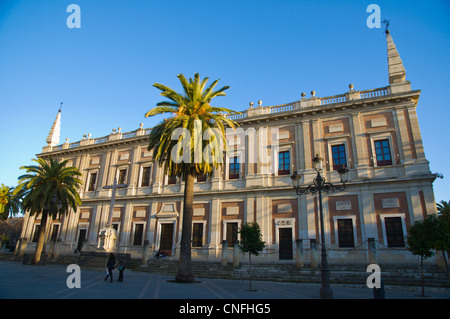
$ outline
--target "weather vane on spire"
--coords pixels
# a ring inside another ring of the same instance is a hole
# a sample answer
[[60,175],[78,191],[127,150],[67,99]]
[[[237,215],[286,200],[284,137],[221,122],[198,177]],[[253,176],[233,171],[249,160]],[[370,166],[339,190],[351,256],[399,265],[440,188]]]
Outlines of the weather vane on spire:
[[63,103],[64,102],[60,102],[60,106],[59,111],[60,113],[62,108]]
[[385,33],[388,34],[389,32],[388,28],[389,26],[390,20],[385,19],[381,22],[385,24]]

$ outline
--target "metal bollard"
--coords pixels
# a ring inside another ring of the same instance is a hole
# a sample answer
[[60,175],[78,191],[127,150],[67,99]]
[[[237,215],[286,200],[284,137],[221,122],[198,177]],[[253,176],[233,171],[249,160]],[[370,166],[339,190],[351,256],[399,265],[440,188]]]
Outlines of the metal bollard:
[[381,283],[380,288],[373,288],[374,299],[385,299],[385,290],[384,283],[383,279],[381,279]]
[[27,265],[28,263],[29,256],[26,254],[24,254],[23,259],[23,263],[22,261],[23,265]]
[[222,255],[221,264],[223,267],[227,266],[228,260],[228,244],[227,240],[223,240],[222,243]]

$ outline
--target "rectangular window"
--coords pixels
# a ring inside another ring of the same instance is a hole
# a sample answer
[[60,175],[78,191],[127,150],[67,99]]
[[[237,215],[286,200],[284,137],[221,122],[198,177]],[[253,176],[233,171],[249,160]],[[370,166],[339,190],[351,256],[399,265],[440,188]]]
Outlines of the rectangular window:
[[52,227],[51,237],[51,241],[56,242],[58,234],[59,228],[59,224],[54,224]]
[[135,224],[134,236],[133,245],[142,245],[142,241],[143,235],[144,224]]
[[203,241],[203,223],[194,223],[193,226],[193,236],[192,247],[202,247]]
[[375,148],[376,158],[377,162],[377,166],[381,166],[392,165],[392,159],[390,151],[389,141],[390,140],[387,139],[383,140],[379,140],[374,142]]
[[168,184],[170,185],[175,184],[177,183],[177,179],[176,175],[171,175],[173,176],[168,176]]
[[94,191],[95,189],[97,176],[97,172],[92,172],[91,174],[90,172],[90,177],[88,187],[88,191]]
[[201,174],[197,176],[197,182],[205,182],[207,179],[207,175],[203,174]]
[[151,170],[151,166],[146,166],[148,167],[143,167],[142,172],[141,188],[142,187],[146,187],[150,185],[150,178]]
[[405,246],[403,230],[401,217],[387,217],[383,220],[385,221],[385,225],[387,241],[388,247],[403,247]]
[[284,152],[279,152],[278,161],[278,175],[289,175],[290,173],[290,152],[288,151],[282,151]]
[[231,248],[233,248],[236,241],[237,241],[238,236],[238,223],[227,223],[226,226],[226,239],[228,243],[228,247]]
[[343,144],[339,145],[334,145],[331,147],[332,151],[333,170],[339,170],[343,165],[347,166],[346,159],[345,146],[346,145]]
[[338,235],[339,247],[354,247],[354,238],[353,227],[353,223],[352,219],[339,219],[337,220],[338,230]]
[[120,169],[119,172],[118,180],[118,184],[126,184],[126,180],[127,170],[126,168],[124,169]]
[[240,164],[238,161],[239,158],[237,157],[232,157],[230,158],[229,169],[229,179],[239,179],[240,165]]

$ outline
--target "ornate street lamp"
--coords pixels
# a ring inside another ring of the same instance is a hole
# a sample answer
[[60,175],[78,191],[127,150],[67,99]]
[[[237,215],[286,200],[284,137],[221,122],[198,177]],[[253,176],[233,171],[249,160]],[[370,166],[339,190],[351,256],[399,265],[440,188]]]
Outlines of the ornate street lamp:
[[340,176],[341,185],[335,185],[326,181],[324,177],[321,176],[320,172],[322,169],[323,161],[324,160],[317,155],[313,160],[314,169],[317,171],[317,175],[314,179],[312,184],[305,187],[301,187],[301,174],[294,172],[291,177],[294,189],[296,190],[297,195],[309,194],[314,194],[318,193],[319,199],[320,220],[321,238],[321,278],[322,286],[320,290],[320,298],[333,298],[333,292],[330,286],[329,273],[326,248],[325,243],[322,198],[322,192],[329,193],[337,191],[343,191],[345,188],[348,176],[348,170],[344,165],[339,168],[338,172]]

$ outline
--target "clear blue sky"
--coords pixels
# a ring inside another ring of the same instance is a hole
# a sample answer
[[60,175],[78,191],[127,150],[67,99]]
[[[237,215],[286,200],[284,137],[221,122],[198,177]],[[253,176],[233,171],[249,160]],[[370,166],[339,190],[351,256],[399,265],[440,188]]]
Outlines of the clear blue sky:
[[[41,151],[61,101],[63,101],[61,143],[68,137],[70,142],[81,140],[84,134],[92,133],[92,137],[101,137],[109,134],[113,128],[122,127],[123,132],[135,130],[142,121],[145,127],[153,127],[154,119],[144,119],[144,113],[163,99],[152,85],[156,82],[179,88],[176,76],[179,72],[191,77],[196,72],[213,79],[220,78],[219,85],[230,85],[227,96],[217,100],[218,105],[237,110],[246,110],[250,101],[262,100],[264,105],[275,105],[299,100],[301,92],[317,91],[317,97],[345,93],[350,82],[359,90],[388,86],[386,43],[383,29],[369,29],[366,24],[368,4],[375,3],[381,7],[381,19],[391,19],[390,30],[406,68],[406,79],[411,81],[412,88],[422,90],[417,110],[426,154],[432,171],[444,174],[445,178],[434,182],[436,201],[450,200],[449,138],[448,125],[450,110],[448,94],[450,81],[450,1],[300,1],[192,0],[188,1],[118,0],[42,0],[36,1],[0,0],[0,113],[1,129],[0,183],[16,186],[21,166],[30,164],[33,157]],[[74,3],[81,7],[81,29],[69,29],[66,24],[68,5]]]

